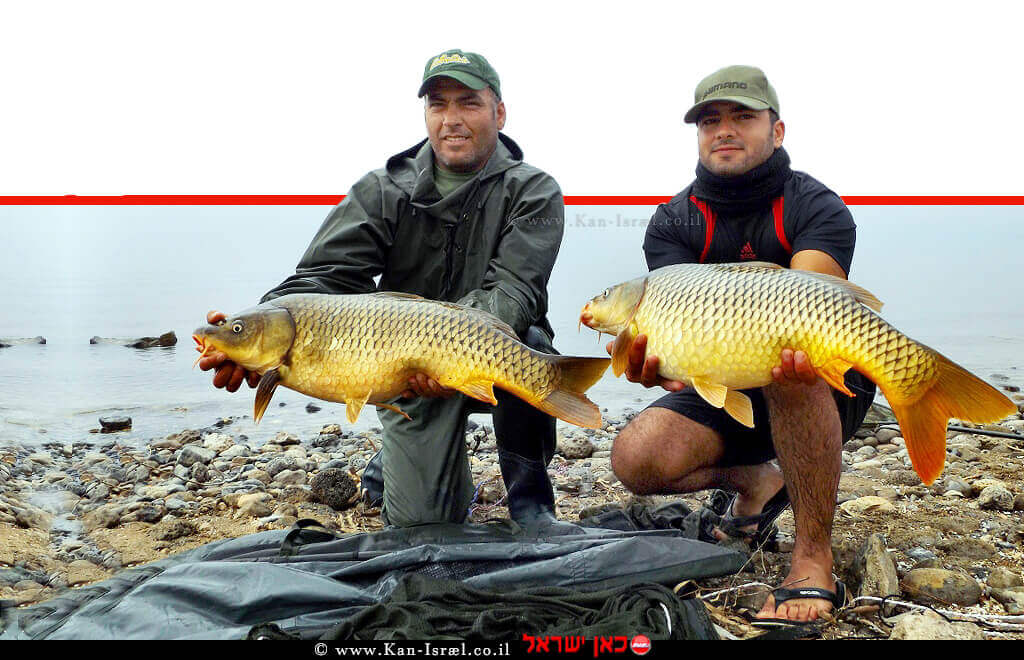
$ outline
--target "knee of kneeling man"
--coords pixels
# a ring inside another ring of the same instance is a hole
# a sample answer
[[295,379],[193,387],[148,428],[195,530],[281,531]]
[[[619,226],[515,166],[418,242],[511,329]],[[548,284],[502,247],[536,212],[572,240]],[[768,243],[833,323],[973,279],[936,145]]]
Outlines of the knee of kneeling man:
[[611,466],[614,473],[621,483],[630,491],[639,494],[649,494],[658,491],[656,484],[658,480],[654,457],[640,448],[636,443],[630,442],[628,437],[621,443],[622,435],[613,443],[611,458]]

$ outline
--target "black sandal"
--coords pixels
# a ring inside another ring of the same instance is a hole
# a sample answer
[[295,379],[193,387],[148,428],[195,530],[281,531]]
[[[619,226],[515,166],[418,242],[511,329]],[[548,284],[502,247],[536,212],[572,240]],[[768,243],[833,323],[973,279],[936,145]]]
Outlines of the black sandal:
[[[835,577],[835,591],[819,588],[798,588],[792,589],[780,587],[773,590],[772,594],[776,608],[782,603],[789,600],[802,599],[821,599],[830,602],[834,609],[830,612],[833,616],[846,605],[847,590],[844,583]],[[750,623],[756,627],[771,628],[797,626],[805,626],[816,623],[815,621],[807,622],[773,618],[753,618]]]
[[[752,547],[762,547],[775,538],[779,528],[774,523],[790,504],[790,499],[784,485],[764,506],[760,514],[748,516],[734,516],[732,512],[736,496],[730,500],[717,526],[720,531],[730,537],[751,542]],[[751,533],[742,528],[757,524],[757,530]]]

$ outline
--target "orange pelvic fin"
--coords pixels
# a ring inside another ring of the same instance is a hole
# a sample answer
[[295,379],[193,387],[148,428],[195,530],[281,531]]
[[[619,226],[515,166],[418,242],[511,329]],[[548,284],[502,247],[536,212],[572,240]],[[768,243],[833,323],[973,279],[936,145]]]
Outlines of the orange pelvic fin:
[[362,409],[368,400],[371,393],[367,392],[365,396],[360,399],[355,398],[346,400],[346,416],[349,423],[355,423]]
[[845,373],[853,366],[853,364],[839,357],[834,357],[822,366],[816,368],[817,374],[832,387],[850,397],[855,397],[855,394],[848,389],[844,380]]
[[910,403],[898,403],[887,395],[904,436],[908,452],[915,470],[927,486],[941,474],[945,461],[946,426],[949,418],[953,417],[977,423],[996,422],[1018,410],[1011,400],[991,386],[938,353],[934,353],[938,374],[932,385],[917,400]]
[[486,380],[472,380],[455,386],[455,389],[477,400],[493,405],[497,405],[497,401],[493,389],[494,381]]
[[749,397],[741,392],[736,390],[728,390],[724,402],[724,410],[737,421],[749,428],[754,428],[752,403]]

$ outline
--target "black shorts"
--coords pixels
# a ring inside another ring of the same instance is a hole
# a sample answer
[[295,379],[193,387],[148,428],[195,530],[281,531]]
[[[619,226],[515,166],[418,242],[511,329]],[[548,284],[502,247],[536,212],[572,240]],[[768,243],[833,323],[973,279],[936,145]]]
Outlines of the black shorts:
[[[767,406],[761,388],[741,391],[752,399],[755,428],[748,428],[735,420],[722,409],[713,407],[691,388],[677,392],[670,393],[653,402],[649,407],[667,408],[719,433],[725,441],[725,453],[719,465],[724,467],[738,465],[757,465],[773,459],[776,455],[772,439]],[[868,378],[851,369],[845,376],[845,383],[849,390],[857,395],[853,398],[833,389],[832,393],[837,405],[842,427],[843,442],[851,438],[862,422],[873,401],[876,387]]]

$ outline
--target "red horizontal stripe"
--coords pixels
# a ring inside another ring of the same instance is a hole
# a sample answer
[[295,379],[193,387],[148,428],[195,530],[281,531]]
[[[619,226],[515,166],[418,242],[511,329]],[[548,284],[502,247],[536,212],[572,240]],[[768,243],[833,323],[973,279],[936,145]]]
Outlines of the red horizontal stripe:
[[[0,196],[0,205],[308,205],[331,206],[340,202],[345,195],[131,195],[109,196],[68,195],[32,196]],[[1024,196],[843,196],[844,203],[850,205],[1024,205]],[[671,196],[564,196],[565,205],[630,205],[651,206],[670,201]]]

